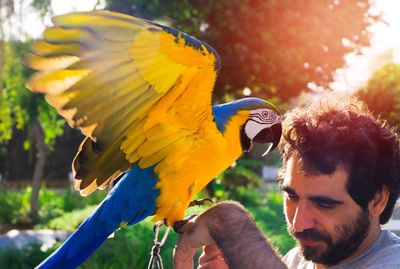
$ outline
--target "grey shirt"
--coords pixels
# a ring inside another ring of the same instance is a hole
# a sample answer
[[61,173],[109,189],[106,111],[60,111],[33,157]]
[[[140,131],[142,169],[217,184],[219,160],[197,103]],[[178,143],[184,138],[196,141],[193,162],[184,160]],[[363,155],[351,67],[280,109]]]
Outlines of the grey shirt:
[[[389,269],[400,268],[400,238],[387,230],[382,230],[378,238],[374,244],[363,254],[347,261],[328,267],[330,269]],[[314,264],[310,261],[306,261],[301,254],[297,247],[288,252],[284,257],[283,260],[289,269],[314,269]]]

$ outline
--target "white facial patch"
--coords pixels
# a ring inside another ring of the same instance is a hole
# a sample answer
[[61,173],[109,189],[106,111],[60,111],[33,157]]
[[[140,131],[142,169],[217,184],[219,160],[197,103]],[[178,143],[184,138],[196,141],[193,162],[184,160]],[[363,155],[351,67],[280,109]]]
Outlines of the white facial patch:
[[282,122],[282,117],[280,116],[274,111],[270,109],[262,108],[264,109],[260,109],[252,110],[250,113],[250,118],[246,124],[245,127],[245,132],[249,139],[253,140],[256,135],[261,131],[266,128],[268,128],[275,124]]

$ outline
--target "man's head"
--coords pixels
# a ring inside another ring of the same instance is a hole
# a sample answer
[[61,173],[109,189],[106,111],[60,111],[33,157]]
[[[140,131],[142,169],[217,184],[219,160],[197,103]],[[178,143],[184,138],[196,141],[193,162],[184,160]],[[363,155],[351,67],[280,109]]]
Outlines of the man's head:
[[350,256],[361,247],[371,230],[371,224],[376,227],[387,222],[391,215],[400,190],[400,175],[399,144],[397,135],[371,115],[360,102],[349,98],[333,98],[333,96],[325,96],[316,99],[309,105],[294,110],[287,114],[283,126],[283,137],[280,147],[283,157],[282,179],[281,184],[285,194],[285,210],[289,229],[298,240],[305,257],[318,263],[333,264]]

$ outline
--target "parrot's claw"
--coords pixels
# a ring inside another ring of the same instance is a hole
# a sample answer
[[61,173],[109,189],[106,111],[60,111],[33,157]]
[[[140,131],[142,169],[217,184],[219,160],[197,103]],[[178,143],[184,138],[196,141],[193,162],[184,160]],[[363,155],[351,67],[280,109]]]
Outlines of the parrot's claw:
[[155,223],[153,227],[153,231],[154,233],[158,233],[159,230],[161,226],[164,226],[162,225],[168,226],[166,221],[165,219],[160,221],[159,221]]
[[[191,214],[183,220],[179,221],[176,221],[173,225],[173,229],[176,233],[180,234],[184,232],[183,231],[182,229],[185,224],[193,218],[197,216],[197,214]],[[203,199],[193,200],[189,203],[189,207],[197,206],[201,206],[206,204],[207,203],[213,204],[213,203],[212,199],[208,198],[201,198]]]
[[184,225],[192,219],[198,215],[196,214],[192,214],[188,216],[183,220],[174,222],[173,229],[176,233],[181,234],[183,233],[183,231],[182,229]]
[[189,203],[189,207],[198,206],[205,205],[207,201],[208,202],[212,205],[214,203],[212,199],[210,198],[201,198],[203,199],[193,200]]

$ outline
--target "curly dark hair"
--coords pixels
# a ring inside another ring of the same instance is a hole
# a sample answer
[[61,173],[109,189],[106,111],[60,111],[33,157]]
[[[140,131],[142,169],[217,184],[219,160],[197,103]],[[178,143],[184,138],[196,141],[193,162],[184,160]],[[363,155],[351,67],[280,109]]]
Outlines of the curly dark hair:
[[283,136],[280,147],[283,157],[283,165],[281,175],[284,171],[288,160],[292,156],[302,159],[302,170],[307,173],[324,174],[330,175],[335,172],[338,166],[342,166],[349,174],[346,188],[351,197],[364,211],[376,193],[386,187],[389,192],[389,198],[386,207],[380,216],[380,223],[385,224],[391,216],[395,205],[400,193],[400,164],[399,139],[393,128],[389,127],[386,123],[374,117],[367,109],[363,103],[352,97],[341,97],[334,95],[323,95],[314,99],[311,103],[288,112],[283,123]]

